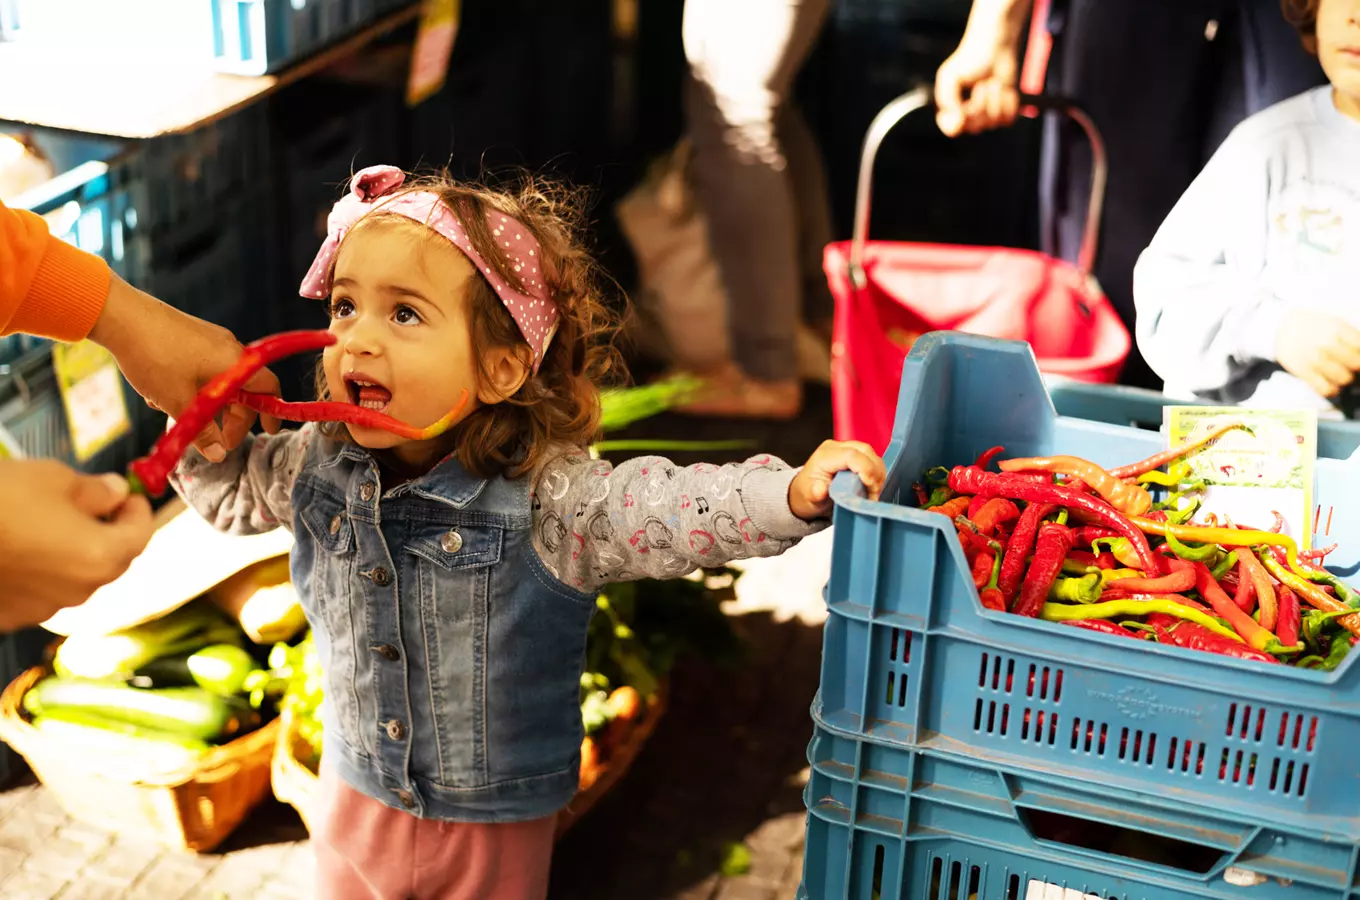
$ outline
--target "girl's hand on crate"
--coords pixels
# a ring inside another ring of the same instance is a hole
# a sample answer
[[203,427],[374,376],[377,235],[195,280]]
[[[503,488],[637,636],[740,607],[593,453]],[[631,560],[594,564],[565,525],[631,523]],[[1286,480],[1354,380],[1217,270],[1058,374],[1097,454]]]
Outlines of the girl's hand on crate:
[[827,517],[834,507],[829,495],[832,479],[841,471],[851,471],[860,477],[870,499],[878,499],[887,474],[883,461],[867,443],[826,441],[815,451],[790,484],[789,501],[791,511],[799,518],[808,521]]
[[[175,418],[193,401],[199,389],[214,376],[230,367],[242,353],[242,345],[228,330],[179,311],[134,288],[114,276],[104,310],[90,336],[114,355],[129,384],[153,407]],[[221,425],[210,423],[193,444],[209,461],[218,462],[248,434],[257,414],[243,405],[232,405],[223,413]],[[279,395],[280,387],[277,378],[265,368],[244,385],[244,390]],[[261,421],[270,434],[278,430],[279,420],[266,416]]]
[[153,532],[152,513],[145,497],[130,497],[128,482],[121,475],[83,475],[53,460],[11,460],[0,462],[0,586],[0,633],[44,622],[62,608],[83,603],[98,587],[117,578],[144,549]]

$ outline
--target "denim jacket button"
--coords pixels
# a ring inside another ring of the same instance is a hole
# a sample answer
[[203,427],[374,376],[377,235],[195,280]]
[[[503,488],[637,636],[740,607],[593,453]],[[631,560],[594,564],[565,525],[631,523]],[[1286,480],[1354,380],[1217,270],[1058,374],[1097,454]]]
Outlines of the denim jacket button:
[[362,500],[366,502],[372,500],[375,492],[375,485],[371,482],[365,482],[360,488],[360,496]]
[[456,529],[451,529],[443,535],[440,540],[440,545],[445,552],[452,554],[459,552],[463,545],[463,540],[460,533]]
[[387,723],[386,728],[387,734],[390,739],[394,741],[400,741],[404,739],[406,735],[406,727],[400,720],[392,720]]
[[373,649],[384,658],[390,661],[395,661],[399,659],[400,654],[396,648],[389,644],[382,644]]
[[373,570],[371,574],[372,580],[379,586],[386,586],[390,584],[392,580],[391,575],[387,569],[382,567],[378,567]]
[[332,519],[329,525],[329,531],[331,535],[337,535],[342,525],[342,520],[341,516],[337,515],[332,518]]
[[405,807],[409,809],[414,807],[415,803],[414,797],[410,791],[403,789],[398,791],[398,798]]

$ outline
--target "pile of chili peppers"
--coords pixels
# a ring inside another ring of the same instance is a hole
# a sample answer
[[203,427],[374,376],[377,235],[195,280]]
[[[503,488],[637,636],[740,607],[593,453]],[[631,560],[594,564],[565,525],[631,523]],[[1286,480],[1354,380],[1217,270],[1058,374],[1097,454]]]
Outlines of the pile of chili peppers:
[[1334,546],[1300,553],[1293,539],[1282,533],[1279,513],[1271,530],[1252,530],[1206,515],[1204,524],[1193,523],[1202,483],[1190,480],[1190,467],[1183,459],[1239,425],[1231,425],[1194,444],[1159,453],[1140,462],[1107,470],[1087,460],[1069,456],[1003,459],[989,472],[1004,448],[987,449],[971,466],[932,469],[913,487],[919,506],[953,520],[984,607],[1099,632],[1262,662],[1325,670],[1336,669],[1360,637],[1360,595],[1322,566]]

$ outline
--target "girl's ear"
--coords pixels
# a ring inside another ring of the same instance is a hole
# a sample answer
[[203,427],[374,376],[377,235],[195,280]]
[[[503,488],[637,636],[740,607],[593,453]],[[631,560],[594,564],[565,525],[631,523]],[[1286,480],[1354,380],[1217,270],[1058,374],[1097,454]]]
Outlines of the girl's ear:
[[484,370],[487,376],[486,383],[478,390],[478,401],[484,405],[491,405],[501,402],[515,394],[530,376],[529,348],[523,344],[518,344],[512,347],[493,348],[486,356]]

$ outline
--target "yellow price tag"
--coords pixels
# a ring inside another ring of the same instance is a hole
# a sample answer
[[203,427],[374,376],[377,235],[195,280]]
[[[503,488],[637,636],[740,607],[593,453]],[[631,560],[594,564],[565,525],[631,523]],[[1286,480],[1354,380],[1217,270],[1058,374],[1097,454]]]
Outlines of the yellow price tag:
[[89,341],[74,344],[54,344],[53,349],[53,364],[67,419],[73,450],[78,462],[84,462],[129,432],[131,426],[123,390],[123,383],[115,360],[105,349]]
[[449,64],[459,25],[460,0],[424,0],[424,7],[413,50],[407,93],[407,104],[413,107],[423,102],[441,89],[445,82]]

